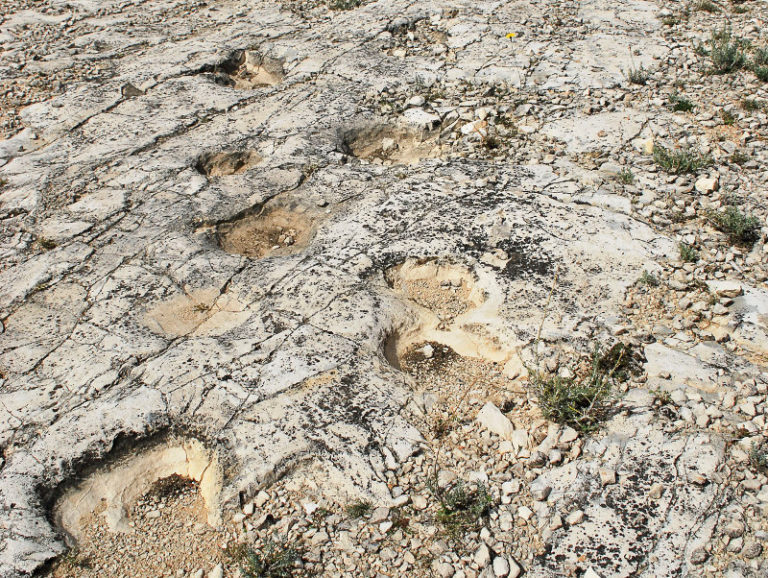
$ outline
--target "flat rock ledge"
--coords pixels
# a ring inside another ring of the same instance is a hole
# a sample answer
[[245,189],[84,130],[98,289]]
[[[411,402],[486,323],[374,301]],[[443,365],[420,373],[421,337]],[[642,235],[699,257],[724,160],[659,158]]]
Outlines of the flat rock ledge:
[[[264,557],[278,538],[294,575],[451,576],[701,576],[756,577],[768,575],[768,321],[768,246],[765,242],[768,123],[766,1],[691,3],[638,0],[491,1],[313,0],[76,2],[0,0],[0,576],[239,576],[248,551]],[[548,418],[533,382],[540,372],[576,379],[595,345],[626,347],[632,370],[608,377],[614,387],[601,422],[583,431]],[[472,519],[456,516],[445,501],[465,490],[485,504]],[[717,57],[728,41],[744,58],[726,70]]]

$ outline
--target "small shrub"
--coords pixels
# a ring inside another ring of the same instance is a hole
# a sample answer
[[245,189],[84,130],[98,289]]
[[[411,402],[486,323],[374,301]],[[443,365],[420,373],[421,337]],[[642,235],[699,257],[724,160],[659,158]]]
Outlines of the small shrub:
[[720,110],[720,116],[724,124],[730,126],[735,124],[735,117],[730,111],[724,110]]
[[632,185],[635,181],[635,176],[631,169],[627,168],[622,168],[618,175],[619,179],[622,183],[626,185]]
[[768,65],[768,47],[761,47],[756,49],[755,49],[752,60],[753,65],[760,66]]
[[347,506],[346,509],[347,514],[352,518],[358,518],[362,517],[366,515],[370,512],[372,508],[372,504],[368,501],[364,500],[359,500]]
[[481,143],[484,148],[491,151],[501,149],[502,143],[500,139],[494,135],[489,135],[483,139],[482,139]]
[[43,237],[39,237],[37,240],[37,244],[43,249],[47,251],[47,250],[51,250],[57,247],[57,243],[54,240]]
[[653,395],[654,399],[659,405],[663,406],[667,406],[672,404],[672,398],[670,392],[663,390],[659,389],[650,390],[652,395]]
[[763,65],[761,66],[754,66],[752,70],[759,80],[763,82],[768,82],[768,66]]
[[644,270],[638,281],[642,285],[651,287],[655,287],[659,286],[659,280],[652,274],[646,270]]
[[295,564],[301,557],[299,550],[285,542],[276,542],[269,538],[259,552],[249,547],[245,552],[241,564],[241,570],[244,578],[286,578],[292,576]]
[[598,363],[598,370],[611,375],[616,381],[623,382],[627,381],[633,374],[638,375],[642,373],[642,361],[638,359],[637,351],[629,345],[621,342],[617,342],[604,353],[600,355]]
[[750,463],[755,469],[762,470],[768,470],[768,451],[763,448],[762,446],[752,442],[749,454]]
[[653,149],[653,156],[654,162],[668,172],[674,174],[693,173],[701,169],[711,165],[713,161],[711,156],[704,154],[697,150],[692,148],[677,149],[671,151],[660,145],[656,145]]
[[737,150],[728,159],[733,163],[738,165],[742,165],[748,161],[750,157],[743,151]]
[[734,37],[729,27],[724,27],[720,29],[712,31],[708,42],[709,46],[709,54],[713,67],[714,74],[723,74],[735,71],[743,67],[746,62],[746,56],[742,49],[743,42],[738,38]]
[[402,508],[394,508],[390,510],[390,518],[392,525],[388,532],[389,533],[395,532],[399,530],[409,534],[413,533],[412,529],[409,527],[410,523],[410,518],[406,515]]
[[601,354],[600,347],[596,345],[587,367],[575,372],[573,377],[564,377],[558,374],[546,376],[537,370],[530,370],[531,383],[543,415],[551,421],[570,426],[583,432],[590,432],[596,430],[607,414],[609,408],[608,403],[614,383],[618,379],[617,372],[623,373],[629,369],[623,362],[627,361],[628,352],[625,346],[610,349],[608,354]]
[[731,243],[739,245],[751,245],[760,238],[761,222],[757,217],[741,212],[736,206],[730,206],[722,211],[715,211],[709,214],[709,221],[720,231],[726,234]]
[[768,105],[764,102],[752,99],[746,98],[741,101],[741,107],[746,111],[750,112],[759,111],[768,108]]
[[696,10],[711,13],[716,13],[720,12],[720,8],[713,2],[709,0],[700,0],[695,7]]
[[332,10],[341,11],[351,10],[360,6],[362,0],[329,0],[329,6]]
[[676,112],[691,112],[694,108],[694,104],[690,100],[675,93],[670,96],[669,103],[671,109]]
[[682,242],[678,244],[681,258],[685,262],[694,263],[699,260],[699,254],[692,246]]
[[63,556],[61,560],[64,565],[68,565],[72,569],[76,568],[87,569],[93,569],[93,563],[90,558],[83,555],[78,547],[72,547]]
[[449,537],[455,540],[460,538],[469,530],[477,527],[479,519],[487,513],[492,501],[491,497],[485,485],[479,484],[473,489],[469,489],[461,480],[444,489],[439,489],[435,473],[434,478],[428,481],[428,488],[438,501],[440,505],[436,516],[437,520],[444,528]]
[[646,85],[650,77],[650,73],[641,65],[640,67],[634,68],[629,69],[626,73],[627,78],[631,84],[642,85]]

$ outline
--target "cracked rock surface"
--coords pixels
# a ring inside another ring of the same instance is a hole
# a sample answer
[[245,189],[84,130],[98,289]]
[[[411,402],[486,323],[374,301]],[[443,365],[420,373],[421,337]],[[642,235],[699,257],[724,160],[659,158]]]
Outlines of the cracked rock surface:
[[[766,1],[718,4],[716,12],[646,0],[442,1],[116,1],[0,0],[0,266],[0,575],[120,575],[129,567],[143,575],[235,576],[244,571],[235,544],[257,549],[277,534],[302,547],[291,569],[300,575],[538,576],[764,576],[768,571],[767,374],[768,250],[763,237],[766,214],[768,91],[755,66],[712,76],[705,47],[711,31],[731,17],[752,62],[766,49]],[[535,363],[554,373],[589,354],[594,343],[629,343],[645,364],[617,387],[611,414],[597,431],[584,432],[544,419],[531,383]],[[460,537],[442,528],[439,495],[459,481],[488,491],[490,507]],[[653,146],[698,151],[711,162],[686,174],[661,165]],[[753,217],[751,237],[743,244],[717,218],[729,206]],[[144,536],[142,561],[123,565],[137,539],[99,539],[112,530]],[[191,529],[201,539],[187,559],[179,535]],[[696,100],[692,113],[669,107],[671,94]],[[115,489],[115,471],[136,477],[135,490]],[[151,562],[163,543],[177,559]],[[99,543],[121,551],[99,558]],[[61,517],[86,525],[72,532]],[[195,446],[195,460],[178,448]],[[176,455],[167,463],[146,456]]]

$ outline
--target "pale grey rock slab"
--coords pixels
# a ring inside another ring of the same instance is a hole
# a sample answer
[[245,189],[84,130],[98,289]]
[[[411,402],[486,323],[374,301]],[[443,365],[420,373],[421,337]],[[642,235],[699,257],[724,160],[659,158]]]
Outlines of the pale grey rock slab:
[[[622,1],[616,11],[605,1],[588,2],[583,8],[590,34],[561,53],[551,50],[521,23],[542,13],[540,6],[525,2],[455,2],[467,15],[442,23],[455,61],[419,56],[389,57],[382,48],[382,34],[396,18],[443,14],[441,2],[417,6],[395,0],[341,13],[314,29],[273,2],[234,3],[209,12],[186,12],[164,31],[138,24],[135,11],[102,16],[103,2],[77,2],[85,20],[101,28],[89,41],[102,40],[114,65],[103,78],[67,88],[63,94],[23,110],[27,130],[0,144],[1,211],[21,218],[29,231],[59,243],[47,252],[17,239],[2,246],[0,275],[1,439],[6,457],[0,472],[0,576],[30,573],[62,549],[61,537],[48,521],[49,497],[88,467],[109,462],[117,439],[137,443],[177,432],[202,439],[232,470],[222,494],[229,504],[307,463],[322,465],[328,488],[391,503],[385,472],[388,463],[406,460],[424,442],[407,415],[414,384],[386,361],[382,345],[393,332],[419,324],[417,309],[388,287],[383,271],[410,258],[440,258],[466,267],[492,303],[481,325],[511,352],[534,340],[555,270],[560,280],[542,336],[573,342],[591,337],[585,318],[616,313],[639,272],[677,254],[676,244],[606,203],[577,204],[551,197],[559,191],[581,192],[580,187],[544,165],[498,167],[475,159],[430,159],[410,168],[382,166],[346,155],[339,135],[349,128],[381,122],[359,108],[366,92],[441,76],[517,86],[529,83],[572,89],[621,83],[622,67],[629,67],[627,26],[656,29],[647,2]],[[256,260],[221,250],[215,227],[270,206],[313,215],[312,235],[303,250]],[[217,82],[217,65],[244,48],[282,60],[286,77],[276,86],[238,91]],[[208,177],[196,169],[200,155],[232,149],[255,151],[263,160],[242,174]],[[593,146],[576,135],[583,125],[574,119],[555,129],[576,148]],[[656,40],[644,42],[636,63],[648,63],[667,49]],[[635,132],[635,116],[608,140],[616,148]],[[47,70],[77,64],[76,55],[65,52],[45,64]],[[145,93],[126,99],[121,90],[128,82]],[[141,5],[152,12],[172,5],[159,0]],[[16,14],[17,23],[40,15]],[[486,259],[493,250],[507,256]]]
[[[546,556],[539,558],[528,573],[533,576],[554,576],[565,568],[584,571],[591,566],[603,576],[623,576],[696,575],[696,567],[689,562],[692,553],[711,538],[720,508],[720,499],[716,483],[697,485],[690,482],[691,477],[701,475],[711,480],[724,459],[724,440],[707,434],[665,434],[651,425],[649,412],[626,417],[617,417],[607,424],[607,436],[603,441],[607,449],[602,461],[580,460],[552,470],[536,480],[535,485],[555,487],[548,498],[551,512],[566,508],[566,513],[580,508],[585,518],[577,525],[568,525],[554,532],[548,540],[552,550]],[[603,487],[599,468],[608,466],[617,473],[618,483]],[[656,499],[650,499],[652,485],[662,483],[663,493]]]
[[650,386],[661,386],[668,383],[672,385],[685,385],[707,391],[714,391],[722,381],[718,375],[716,367],[709,365],[698,358],[667,346],[661,343],[647,345],[644,350],[647,361],[646,368],[648,375],[648,382]]

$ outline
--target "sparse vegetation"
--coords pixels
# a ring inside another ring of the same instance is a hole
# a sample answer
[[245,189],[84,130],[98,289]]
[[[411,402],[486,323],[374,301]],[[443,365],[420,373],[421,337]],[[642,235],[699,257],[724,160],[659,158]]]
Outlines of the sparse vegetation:
[[752,61],[753,66],[764,66],[768,65],[768,47],[759,47],[754,50]]
[[361,4],[361,0],[329,0],[329,7],[333,10],[340,11],[351,10],[360,6]]
[[695,10],[711,13],[716,13],[720,12],[719,6],[710,0],[699,0],[695,6]]
[[619,379],[617,372],[624,374],[630,370],[624,363],[628,360],[626,347],[618,343],[619,347],[614,346],[605,353],[596,345],[590,360],[574,370],[571,377],[565,377],[559,374],[546,375],[537,370],[531,370],[531,383],[544,417],[552,421],[570,426],[583,432],[595,431],[606,416],[614,382]]
[[746,98],[741,101],[741,107],[746,111],[751,112],[763,110],[768,109],[768,104],[764,101],[759,101],[754,99]]
[[743,151],[737,149],[729,158],[730,162],[738,165],[742,165],[748,161],[750,157]]
[[691,112],[694,108],[694,104],[688,99],[675,93],[670,96],[669,101],[669,105],[672,110],[676,112]]
[[627,78],[631,84],[642,85],[646,85],[650,77],[649,71],[642,66],[630,68],[626,73]]
[[238,551],[240,568],[243,576],[247,578],[285,578],[293,575],[296,562],[300,560],[301,556],[300,551],[294,546],[288,544],[284,541],[276,542],[270,538],[258,551],[252,548],[246,548]]
[[746,56],[743,50],[743,41],[737,37],[734,37],[729,27],[725,27],[712,31],[708,42],[709,48],[708,50],[702,47],[701,51],[708,54],[712,63],[712,72],[716,74],[726,74],[737,70],[743,67],[746,63]]
[[758,470],[768,470],[768,450],[765,449],[762,444],[758,445],[754,441],[751,445],[749,455],[750,463],[752,467]]
[[708,217],[710,222],[720,231],[726,234],[730,242],[737,245],[751,245],[759,239],[761,226],[760,220],[754,216],[743,212],[734,206],[728,206],[724,210],[711,212]]
[[354,502],[346,507],[346,511],[348,515],[352,518],[358,518],[362,517],[366,515],[370,512],[372,508],[372,504],[368,501],[364,500],[359,500]]
[[748,12],[749,10],[747,6],[743,5],[743,0],[732,0],[733,5],[731,10],[735,14],[743,14]]
[[500,149],[502,144],[501,140],[495,135],[489,135],[482,139],[481,142],[482,146],[488,150],[492,150],[491,151]]
[[476,527],[480,519],[488,512],[492,499],[485,485],[480,484],[473,488],[469,488],[460,480],[446,488],[439,488],[435,473],[434,477],[427,484],[430,491],[440,504],[436,517],[438,522],[442,525],[447,535],[454,540],[461,538],[466,532]]
[[721,110],[720,116],[724,124],[730,126],[735,124],[736,117],[728,110]]
[[653,287],[657,287],[659,284],[659,280],[651,273],[646,270],[645,269],[638,280],[641,285]]
[[697,251],[692,246],[682,242],[678,245],[681,259],[685,262],[694,263],[699,260],[699,255]]
[[659,389],[655,389],[650,391],[653,396],[655,401],[658,405],[665,406],[672,404],[672,398],[670,392],[663,390]]
[[711,156],[693,148],[684,148],[673,150],[669,150],[659,144],[653,147],[653,158],[655,163],[669,173],[676,174],[694,173],[703,168],[710,166],[713,161]]
[[622,168],[618,174],[619,179],[623,184],[628,185],[633,184],[635,180],[635,176],[631,169],[624,167],[626,168]]
[[83,555],[79,548],[75,547],[71,547],[62,557],[62,563],[72,568],[92,569],[93,567],[91,560],[87,557]]
[[37,240],[37,244],[44,250],[48,251],[53,249],[57,247],[57,243],[54,240],[43,237],[39,237]]

